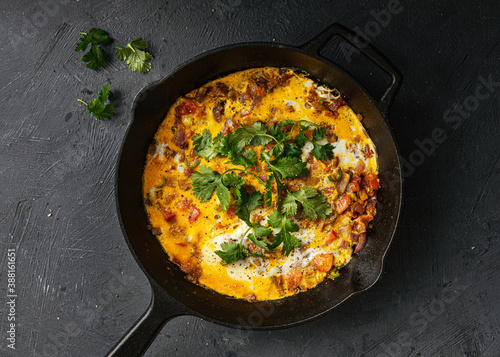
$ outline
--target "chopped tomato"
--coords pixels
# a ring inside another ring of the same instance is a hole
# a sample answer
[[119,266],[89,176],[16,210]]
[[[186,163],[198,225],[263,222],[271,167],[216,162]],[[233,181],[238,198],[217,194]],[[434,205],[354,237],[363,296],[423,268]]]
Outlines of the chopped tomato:
[[228,218],[233,219],[235,217],[236,213],[236,208],[233,206],[229,207],[226,211],[226,215],[227,213]]
[[288,290],[293,290],[299,286],[302,280],[302,272],[300,269],[296,269],[288,274],[286,280],[287,278],[287,286]]
[[326,246],[330,244],[339,238],[335,230],[332,230],[325,240],[323,246]]
[[196,112],[199,108],[194,102],[190,101],[184,101],[186,102],[182,102],[176,109],[176,112],[181,115],[191,114]]
[[197,207],[193,207],[189,214],[189,221],[191,224],[195,222],[198,218],[200,216],[201,212]]
[[170,222],[171,220],[175,218],[175,213],[174,213],[169,209],[171,208],[165,208],[162,204],[158,203],[159,208],[166,222]]
[[318,271],[322,272],[326,272],[330,270],[333,264],[333,254],[320,254],[315,257],[313,261],[314,264],[318,270]]
[[336,208],[337,212],[338,213],[340,214],[346,210],[351,203],[351,199],[348,194],[344,194],[340,199],[338,203]]

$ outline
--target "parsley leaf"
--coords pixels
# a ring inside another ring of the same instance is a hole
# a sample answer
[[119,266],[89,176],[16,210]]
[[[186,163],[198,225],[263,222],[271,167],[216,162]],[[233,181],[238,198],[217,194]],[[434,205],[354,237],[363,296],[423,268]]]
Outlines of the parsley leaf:
[[108,100],[109,88],[110,84],[108,82],[99,92],[97,98],[92,101],[88,104],[79,98],[78,101],[86,105],[89,114],[93,114],[97,119],[102,120],[107,120],[113,115],[115,111],[115,107],[111,104],[105,104]]
[[131,71],[133,71],[145,73],[149,71],[151,67],[151,63],[147,61],[153,60],[153,56],[149,53],[143,50],[148,47],[147,43],[144,41],[142,37],[138,37],[130,42],[124,47],[120,46],[114,46],[118,49],[115,53],[121,61],[126,60],[128,66]]
[[109,44],[111,40],[106,32],[103,29],[91,28],[88,33],[80,32],[83,36],[80,40],[75,49],[76,52],[85,51],[90,44],[90,50],[84,55],[81,58],[86,64],[87,67],[91,69],[97,69],[110,60],[105,52],[101,48],[98,44]]
[[268,223],[271,227],[276,228],[281,227],[280,231],[275,235],[274,240],[270,247],[272,249],[274,249],[281,245],[282,245],[281,253],[288,256],[294,248],[301,246],[300,240],[296,237],[290,234],[299,230],[298,225],[292,222],[286,215],[276,210],[275,209],[274,214],[269,215]]
[[297,211],[297,202],[301,204],[303,209],[304,214],[308,219],[314,220],[318,218],[323,219],[332,212],[331,206],[326,202],[326,198],[313,188],[309,186],[305,187],[296,192],[289,192],[288,195],[283,202],[283,213],[289,216],[294,216]]

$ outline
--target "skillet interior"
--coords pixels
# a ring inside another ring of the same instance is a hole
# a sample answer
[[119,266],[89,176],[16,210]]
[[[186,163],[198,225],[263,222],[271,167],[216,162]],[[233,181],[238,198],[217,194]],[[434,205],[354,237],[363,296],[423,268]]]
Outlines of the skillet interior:
[[[117,195],[120,218],[129,245],[135,254],[135,258],[149,277],[154,279],[166,292],[198,314],[216,322],[232,325],[246,325],[257,328],[283,327],[306,321],[331,309],[354,293],[364,290],[373,285],[380,275],[384,257],[395,230],[399,213],[401,194],[400,172],[397,152],[391,133],[378,109],[354,80],[332,64],[301,52],[295,48],[270,44],[243,44],[219,49],[199,57],[175,72],[172,76],[152,85],[139,93],[133,107],[133,120],[129,127],[123,146],[117,174]],[[313,78],[332,87],[338,88],[354,111],[364,116],[363,123],[378,149],[382,188],[379,192],[377,210],[373,228],[369,233],[367,243],[360,256],[354,256],[350,263],[341,270],[341,278],[334,281],[328,280],[313,289],[281,300],[252,303],[227,297],[188,282],[178,267],[169,261],[160,244],[147,228],[148,223],[142,200],[142,175],[147,149],[158,127],[170,107],[178,97],[212,80],[239,70],[264,66],[289,67],[301,69],[311,74]],[[391,178],[391,185],[386,183],[386,177]]]

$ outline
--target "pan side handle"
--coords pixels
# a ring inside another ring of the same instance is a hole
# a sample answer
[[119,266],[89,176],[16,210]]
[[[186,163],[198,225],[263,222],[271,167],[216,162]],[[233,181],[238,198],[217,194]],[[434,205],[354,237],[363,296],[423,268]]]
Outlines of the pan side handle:
[[402,82],[402,75],[397,69],[382,53],[361,37],[342,25],[334,23],[308,42],[299,47],[307,53],[318,55],[323,47],[336,35],[340,36],[351,45],[362,53],[387,73],[391,78],[391,83],[378,102],[379,110],[386,116],[396,94]]
[[152,296],[150,304],[147,310],[113,348],[108,352],[107,357],[128,357],[143,356],[162,328],[168,321],[175,317],[186,313],[180,309],[178,304],[174,302],[169,303],[170,299],[163,299],[160,297],[162,292],[160,287],[156,286],[155,282],[151,282],[152,292]]

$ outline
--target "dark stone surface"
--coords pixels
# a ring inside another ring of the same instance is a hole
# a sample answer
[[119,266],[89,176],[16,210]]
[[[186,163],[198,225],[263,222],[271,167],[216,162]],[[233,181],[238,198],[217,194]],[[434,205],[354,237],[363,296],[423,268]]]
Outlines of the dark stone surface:
[[[204,5],[193,1],[21,1],[3,1],[0,6],[0,227],[0,295],[7,303],[7,249],[16,249],[16,350],[7,348],[8,306],[0,300],[0,354],[8,356],[103,356],[147,308],[150,297],[149,284],[128,250],[118,224],[113,193],[114,172],[118,149],[130,119],[129,112],[134,95],[148,83],[162,78],[191,57],[216,47],[246,41],[274,41],[294,45],[304,43],[333,21],[361,31],[402,71],[405,80],[388,117],[400,146],[405,170],[404,209],[400,229],[387,256],[385,272],[375,287],[349,300],[329,314],[307,324],[286,330],[255,332],[235,330],[190,317],[179,317],[167,323],[145,356],[404,356],[499,356],[500,347],[499,269],[500,195],[500,118],[500,51],[499,38],[500,3],[467,1],[333,2],[215,0]],[[132,73],[115,58],[100,71],[87,70],[73,50],[81,32],[97,26],[109,32],[118,46],[140,35],[146,39],[155,58],[149,74]],[[388,79],[370,65],[358,54],[348,55],[336,46],[341,41],[332,41],[323,54],[348,68],[374,93],[381,93]],[[106,82],[111,83],[112,101],[117,106],[117,114],[108,122],[95,121],[75,99],[90,100]],[[456,104],[466,106],[464,115],[452,113]],[[494,82],[490,89],[478,89],[484,79]],[[399,3],[390,19],[382,15]]]

